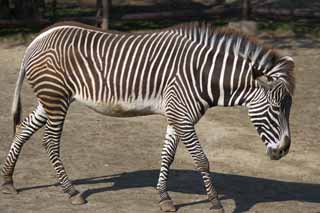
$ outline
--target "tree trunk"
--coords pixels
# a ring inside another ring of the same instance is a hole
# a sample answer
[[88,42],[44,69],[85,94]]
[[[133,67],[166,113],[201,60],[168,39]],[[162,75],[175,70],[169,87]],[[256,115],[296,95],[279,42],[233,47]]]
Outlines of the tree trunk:
[[0,0],[0,18],[5,19],[10,18],[10,11],[9,4],[9,0]]
[[102,7],[103,5],[102,12],[102,21],[101,28],[104,30],[108,30],[109,26],[109,3],[111,3],[111,1],[107,0],[102,0]]
[[250,16],[250,0],[242,0],[242,20],[248,20]]
[[102,0],[97,0],[96,3],[96,26],[99,27],[100,27],[100,20],[102,9]]

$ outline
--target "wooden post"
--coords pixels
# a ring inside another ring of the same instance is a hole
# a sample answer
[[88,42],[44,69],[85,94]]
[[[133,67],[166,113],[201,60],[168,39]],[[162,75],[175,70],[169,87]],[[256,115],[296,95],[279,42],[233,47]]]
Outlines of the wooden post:
[[242,0],[242,20],[248,20],[250,15],[250,0]]
[[102,6],[102,0],[97,0],[96,3],[96,26],[99,27],[100,27],[100,21]]
[[102,21],[101,28],[104,30],[108,30],[109,26],[109,0],[102,0],[102,7],[103,5],[102,14]]

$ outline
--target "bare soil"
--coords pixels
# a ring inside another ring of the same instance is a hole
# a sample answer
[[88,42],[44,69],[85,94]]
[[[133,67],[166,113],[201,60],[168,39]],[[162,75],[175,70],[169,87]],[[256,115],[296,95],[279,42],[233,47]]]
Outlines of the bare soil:
[[[102,116],[78,104],[73,104],[67,117],[62,140],[62,157],[69,176],[73,180],[77,188],[83,191],[88,203],[80,206],[72,206],[56,184],[55,173],[41,144],[42,131],[37,132],[24,147],[17,164],[14,179],[19,195],[8,195],[0,194],[0,213],[33,212],[63,213],[68,212],[160,212],[158,205],[158,195],[155,189],[160,165],[160,153],[167,123],[163,117],[153,116],[123,119]],[[219,192],[226,212],[320,212],[320,69],[320,42],[310,39],[295,39],[282,37],[278,39],[265,40],[286,53],[292,55],[296,62],[296,73],[297,87],[291,115],[292,147],[289,154],[279,161],[270,161],[265,154],[265,148],[248,118],[246,109],[238,107],[230,108],[216,108],[209,110],[197,126],[199,137],[211,164],[212,177]],[[170,175],[169,186],[172,197],[178,208],[178,212],[210,212],[200,175],[194,169],[192,160],[181,143]],[[0,43],[0,166],[2,166],[12,141],[12,123],[10,108],[15,83],[21,60],[26,46]],[[23,89],[23,109],[25,117],[34,108],[35,99],[29,86],[26,82]]]

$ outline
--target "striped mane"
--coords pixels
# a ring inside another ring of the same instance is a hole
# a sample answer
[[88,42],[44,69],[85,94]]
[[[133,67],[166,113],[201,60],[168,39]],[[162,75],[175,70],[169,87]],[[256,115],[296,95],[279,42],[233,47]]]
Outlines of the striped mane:
[[172,29],[177,30],[180,34],[185,36],[191,40],[212,49],[215,49],[220,39],[224,39],[221,49],[224,49],[225,45],[229,42],[231,53],[249,61],[253,65],[253,74],[254,78],[264,75],[269,78],[275,80],[279,78],[283,80],[288,91],[292,95],[295,88],[295,82],[293,70],[293,63],[288,64],[283,62],[286,59],[290,58],[289,61],[291,61],[291,58],[286,56],[282,56],[274,49],[260,43],[259,42],[256,37],[250,37],[245,34],[235,30],[226,28],[216,28],[211,24],[204,22],[192,22],[182,24],[172,27]]

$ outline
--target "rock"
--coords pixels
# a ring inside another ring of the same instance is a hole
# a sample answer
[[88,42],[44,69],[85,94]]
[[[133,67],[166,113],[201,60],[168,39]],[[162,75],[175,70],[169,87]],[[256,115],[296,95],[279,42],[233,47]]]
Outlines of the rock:
[[253,21],[240,21],[238,22],[229,22],[228,27],[229,28],[239,31],[240,31],[248,35],[252,36],[257,35],[257,23]]

